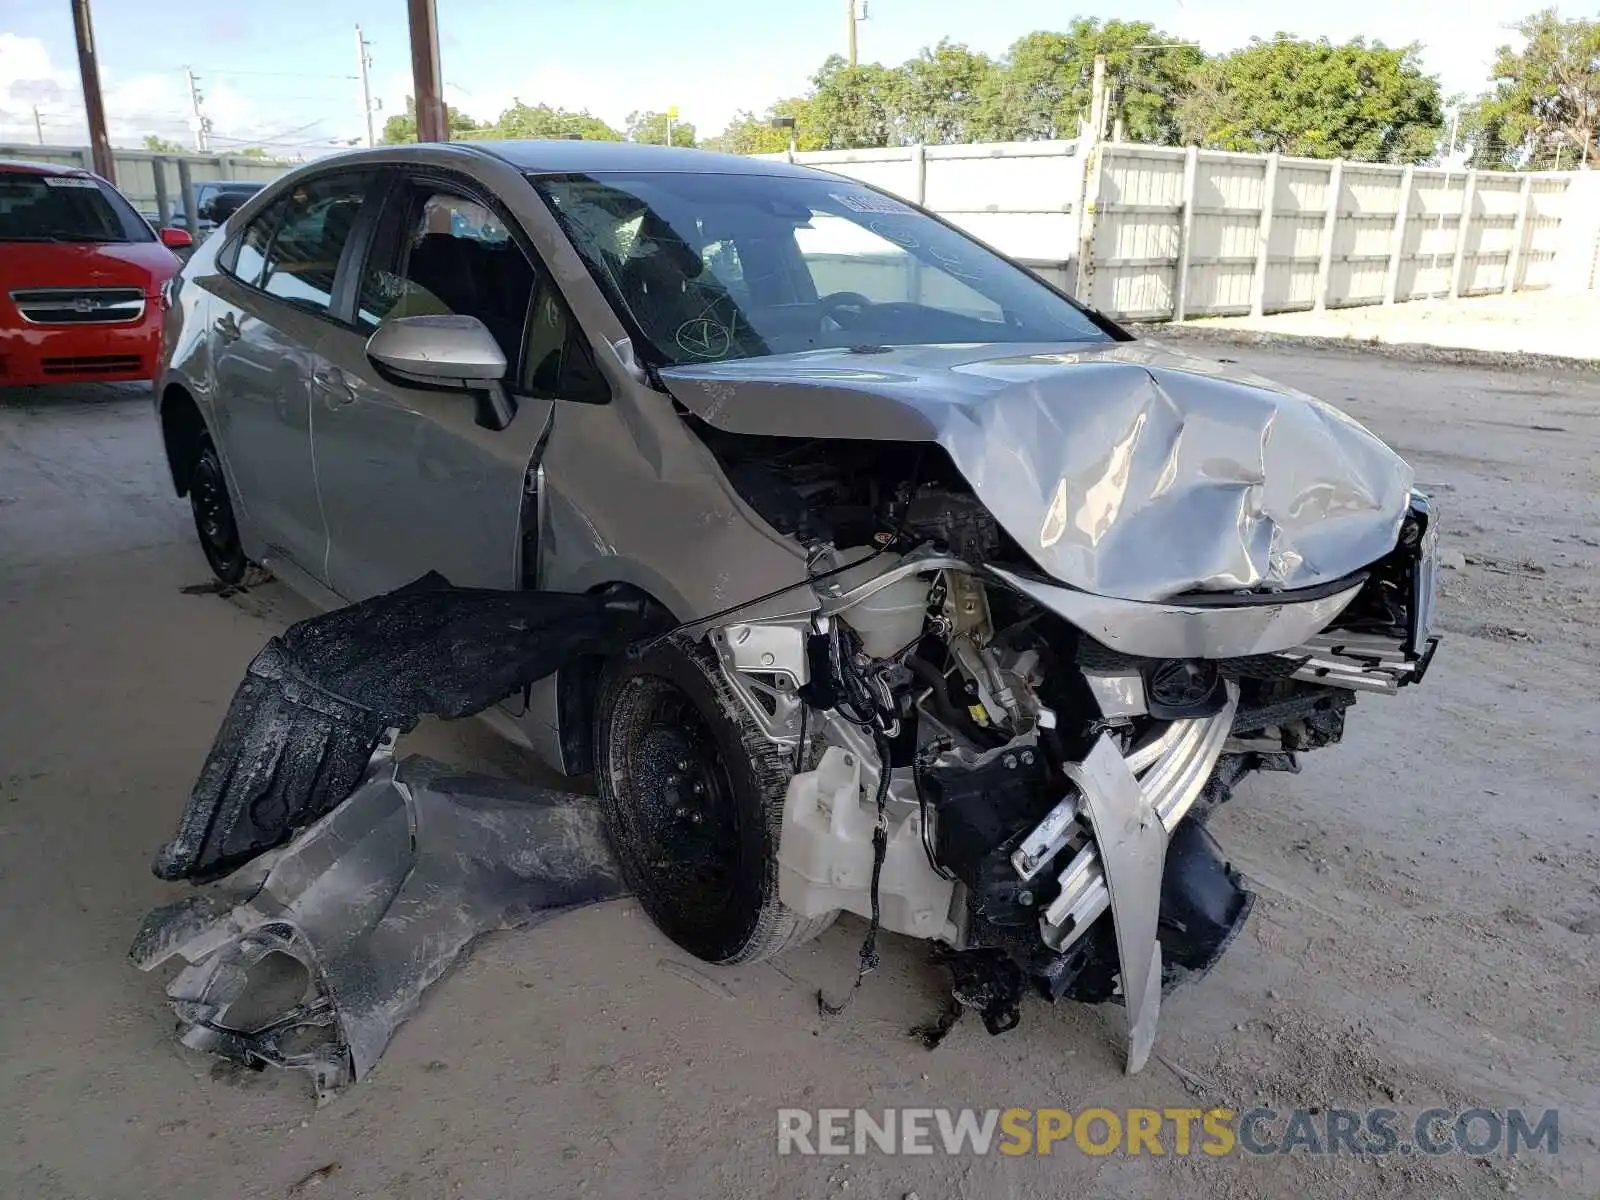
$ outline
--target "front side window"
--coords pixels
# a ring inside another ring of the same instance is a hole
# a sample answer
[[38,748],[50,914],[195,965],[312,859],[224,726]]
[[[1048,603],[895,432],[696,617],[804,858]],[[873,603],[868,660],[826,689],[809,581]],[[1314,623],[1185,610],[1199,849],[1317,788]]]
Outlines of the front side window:
[[411,316],[452,313],[473,316],[484,322],[499,343],[515,378],[536,278],[531,263],[492,210],[468,197],[417,186],[390,203],[360,284],[357,322],[370,330],[385,320]]
[[0,170],[0,242],[130,243],[155,240],[150,227],[115,190],[94,177],[78,175],[54,175],[29,172]]
[[245,265],[246,251],[254,233],[259,246],[261,232],[270,229],[270,241],[266,244],[257,287],[301,307],[324,312],[331,307],[336,272],[362,203],[374,179],[372,172],[353,172],[313,179],[296,186],[247,229],[235,273]]
[[924,213],[849,181],[754,175],[619,172],[531,178],[608,298],[647,340],[641,350],[661,363],[679,363],[783,354],[833,346],[1106,341],[1111,337],[1091,316],[1006,260]]

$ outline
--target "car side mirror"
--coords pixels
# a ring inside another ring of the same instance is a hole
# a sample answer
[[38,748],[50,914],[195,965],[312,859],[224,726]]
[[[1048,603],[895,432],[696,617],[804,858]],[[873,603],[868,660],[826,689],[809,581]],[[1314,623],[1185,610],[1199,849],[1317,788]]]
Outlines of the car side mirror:
[[189,232],[185,229],[174,227],[164,227],[159,232],[160,240],[165,247],[171,250],[187,249],[193,247],[194,241]]
[[516,411],[503,383],[508,361],[489,329],[478,319],[469,315],[443,314],[396,318],[382,323],[366,342],[366,354],[380,374],[398,383],[442,390],[457,390],[475,393],[479,398],[478,423],[493,430],[507,427]]

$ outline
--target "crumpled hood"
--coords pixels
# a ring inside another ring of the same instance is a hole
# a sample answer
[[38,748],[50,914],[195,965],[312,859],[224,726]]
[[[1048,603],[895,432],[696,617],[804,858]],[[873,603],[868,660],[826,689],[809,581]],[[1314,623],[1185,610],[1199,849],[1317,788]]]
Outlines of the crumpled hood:
[[906,347],[869,351],[829,350],[665,368],[659,374],[674,397],[709,424],[729,432],[796,437],[935,442],[942,447],[996,519],[1043,571],[1063,583],[1095,594],[1152,602],[1187,592],[1307,588],[1342,578],[1392,550],[1410,498],[1412,469],[1365,428],[1325,403],[1256,376],[1144,343],[1114,343],[1074,350],[1016,345]]

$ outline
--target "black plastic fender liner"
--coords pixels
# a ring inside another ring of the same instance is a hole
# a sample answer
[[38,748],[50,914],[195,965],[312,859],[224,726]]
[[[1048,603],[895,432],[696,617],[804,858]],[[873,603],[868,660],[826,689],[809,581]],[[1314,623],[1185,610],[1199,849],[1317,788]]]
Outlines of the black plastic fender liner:
[[648,617],[643,603],[630,595],[518,592],[456,588],[432,572],[402,589],[295,624],[268,644],[250,665],[215,738],[172,839],[157,853],[152,870],[162,880],[208,880],[227,873],[335,808],[359,782],[387,729],[410,730],[423,715],[457,718],[471,715],[586,655],[619,653]]
[[1210,969],[1242,929],[1255,901],[1255,893],[1243,887],[1239,876],[1222,857],[1221,847],[1203,825],[1192,819],[1181,822],[1171,836],[1166,856],[1158,927],[1168,988],[1183,978],[1197,977]]
[[350,794],[362,777],[389,724],[385,718],[323,690],[299,677],[281,641],[275,637],[253,660],[237,690],[185,806],[174,837],[158,851],[151,870],[159,879],[204,881],[218,877],[286,839],[292,830],[330,811]]

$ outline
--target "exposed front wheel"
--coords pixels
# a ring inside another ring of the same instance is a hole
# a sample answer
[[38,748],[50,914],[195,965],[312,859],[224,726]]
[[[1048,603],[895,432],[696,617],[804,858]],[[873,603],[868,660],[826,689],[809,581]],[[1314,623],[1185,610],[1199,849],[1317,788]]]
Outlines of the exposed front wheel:
[[202,435],[197,458],[189,482],[188,492],[197,535],[203,552],[213,572],[221,582],[235,585],[262,581],[266,576],[265,571],[250,562],[243,550],[220,457],[209,435]]
[[610,663],[602,675],[596,707],[596,773],[602,808],[624,878],[654,922],[676,943],[703,960],[719,963],[750,962],[770,957],[823,931],[833,917],[802,918],[778,899],[776,854],[791,763],[788,752],[768,741],[726,684],[709,650],[685,638],[672,638],[636,659],[624,656]]

